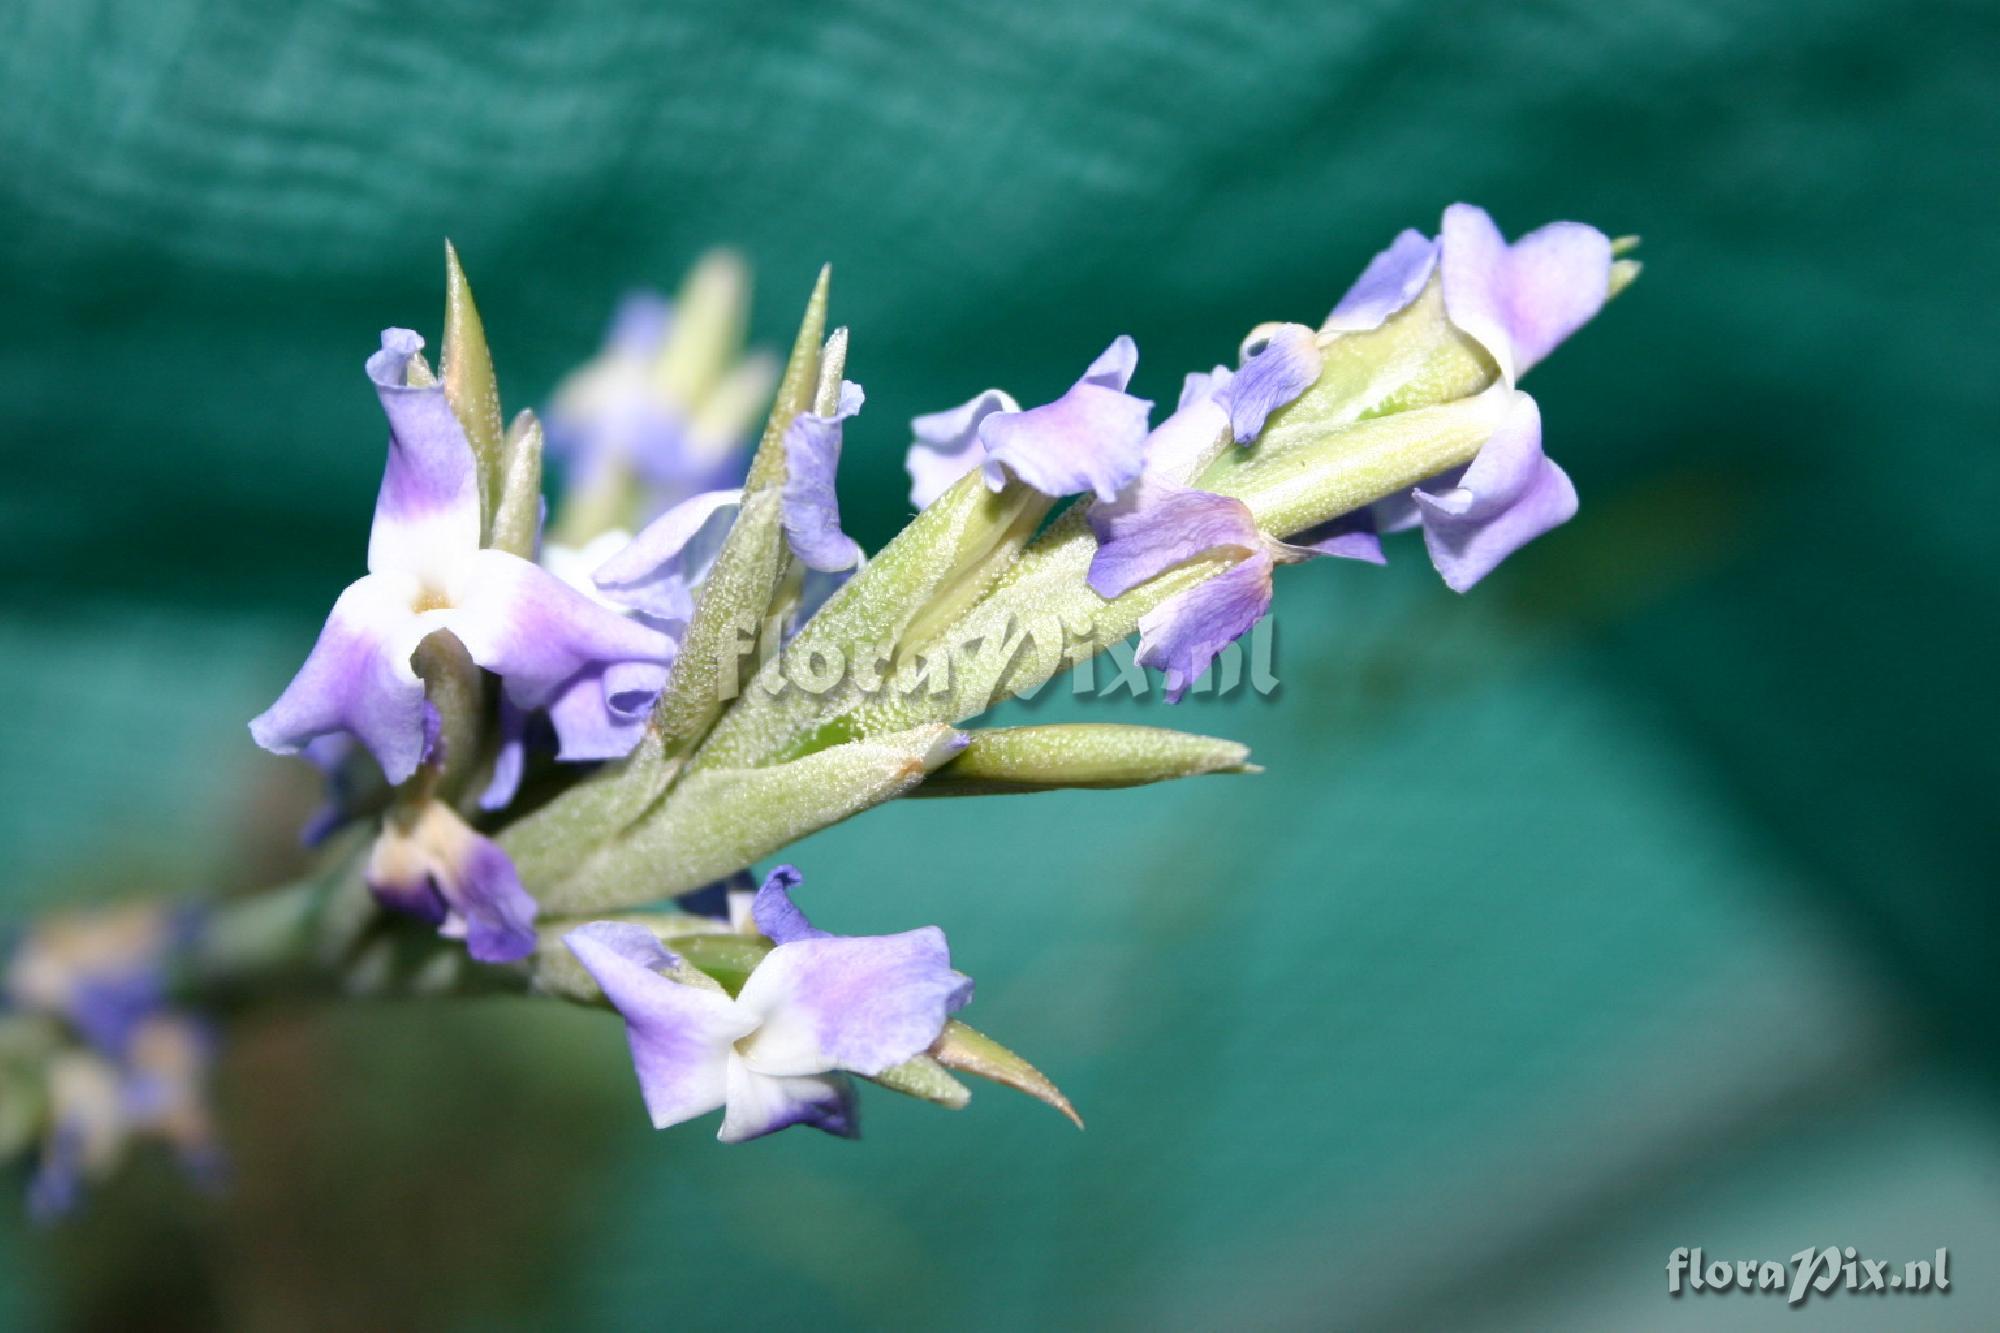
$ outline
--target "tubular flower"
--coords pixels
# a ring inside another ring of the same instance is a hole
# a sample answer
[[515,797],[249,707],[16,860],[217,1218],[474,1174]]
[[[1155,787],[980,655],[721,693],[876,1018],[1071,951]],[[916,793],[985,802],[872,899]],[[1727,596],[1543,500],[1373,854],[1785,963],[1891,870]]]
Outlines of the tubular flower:
[[501,676],[509,702],[524,710],[544,707],[574,678],[616,663],[661,663],[673,650],[666,635],[599,606],[542,568],[507,552],[480,547],[481,514],[476,460],[440,385],[411,385],[406,376],[423,340],[408,330],[390,329],[366,365],[391,426],[389,453],[369,541],[368,573],[342,592],[305,664],[274,705],[250,724],[257,743],[277,753],[297,753],[318,736],[349,732],[373,753],[391,784],[406,780],[426,756],[438,724],[410,658],[424,638],[441,631],[454,635],[477,664]]
[[[1323,334],[1373,330],[1417,298],[1436,275],[1448,319],[1485,350],[1508,387],[1596,314],[1608,298],[1613,254],[1605,235],[1584,224],[1556,221],[1509,244],[1485,211],[1465,203],[1447,208],[1436,240],[1407,229],[1375,258],[1327,318]],[[1421,525],[1432,561],[1449,587],[1467,591],[1521,545],[1574,516],[1577,498],[1568,476],[1542,453],[1539,410],[1521,394],[1474,463],[1418,486],[1403,498],[1383,503],[1355,521],[1389,530]]]

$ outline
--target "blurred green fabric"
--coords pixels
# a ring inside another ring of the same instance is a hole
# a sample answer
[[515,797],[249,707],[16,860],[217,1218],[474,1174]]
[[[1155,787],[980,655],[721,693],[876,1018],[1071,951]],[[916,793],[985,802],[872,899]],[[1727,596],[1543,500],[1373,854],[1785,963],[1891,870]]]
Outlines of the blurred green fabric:
[[1150,720],[1248,740],[1266,773],[1143,791],[888,807],[798,848],[814,914],[855,932],[939,922],[980,987],[974,1019],[1060,1080],[1091,1122],[1087,1134],[994,1087],[956,1116],[872,1093],[859,1146],[797,1134],[742,1149],[646,1129],[615,1025],[519,1004],[301,1015],[236,1032],[225,1081],[237,1190],[202,1202],[160,1169],[107,1192],[84,1223],[46,1238],[0,1221],[0,1326],[313,1328],[565,1326],[1582,1327],[1769,1323],[1782,1301],[1665,1296],[1670,1248],[1761,1258],[1832,1243],[1899,1260],[1953,1247],[1950,1297],[1832,1300],[1813,1325],[1989,1326],[2000,1312],[1995,1073],[1994,547],[1999,23],[1990,4],[1648,0],[1622,5],[1052,3],[480,6],[20,0],[0,12],[0,426],[0,679],[11,707],[0,764],[1,914],[116,893],[241,887],[284,839],[308,782],[250,745],[242,723],[279,690],[362,555],[384,433],[360,366],[384,324],[439,327],[442,236],[457,241],[479,294],[510,409],[539,401],[633,283],[667,284],[707,244],[740,244],[759,269],[758,332],[779,344],[823,259],[868,397],[840,481],[850,527],[874,547],[905,518],[904,420],[993,384],[1047,397],[1119,331],[1143,349],[1137,391],[1163,400],[1265,318],[1317,320],[1379,245],[1459,197],[1485,203],[1511,233],[1563,216],[1644,235],[1645,278],[1532,377],[1550,445],[1584,496],[1580,517],[1459,600],[1403,541],[1386,571],[1316,565],[1280,580],[1279,695],[1183,704],[1046,697],[1021,714]]

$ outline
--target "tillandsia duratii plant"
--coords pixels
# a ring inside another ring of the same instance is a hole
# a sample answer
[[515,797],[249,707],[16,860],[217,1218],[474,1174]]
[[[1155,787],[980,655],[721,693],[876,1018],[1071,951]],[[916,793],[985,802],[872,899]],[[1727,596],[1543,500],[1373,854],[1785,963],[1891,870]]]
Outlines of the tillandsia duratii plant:
[[[1027,409],[999,389],[911,423],[912,521],[873,558],[842,530],[834,482],[845,426],[865,404],[821,272],[784,365],[744,351],[747,274],[726,254],[700,262],[675,302],[628,300],[601,355],[558,388],[544,424],[526,410],[507,422],[471,289],[450,247],[441,358],[433,369],[415,332],[388,329],[365,366],[390,428],[364,573],[339,596],[296,678],[249,728],[258,745],[320,766],[328,799],[306,830],[318,867],[301,881],[211,906],[135,906],[33,922],[10,949],[0,1030],[0,1153],[27,1161],[33,1210],[58,1214],[136,1138],[162,1138],[208,1175],[218,1155],[202,1086],[220,1020],[278,997],[523,995],[614,1010],[623,1020],[646,1109],[661,1128],[722,1109],[720,1138],[736,1142],[802,1123],[848,1137],[857,1132],[856,1078],[951,1108],[969,1099],[961,1074],[989,1078],[1076,1113],[1034,1066],[958,1018],[973,994],[936,927],[857,937],[817,929],[795,902],[797,870],[748,871],[801,837],[890,800],[1118,787],[1251,769],[1243,745],[1156,727],[1092,724],[978,728],[975,718],[1131,636],[1176,700],[1270,610],[1275,567],[1327,556],[1382,563],[1384,534],[1417,527],[1434,567],[1459,592],[1577,509],[1569,478],[1543,454],[1540,411],[1517,381],[1638,274],[1627,242],[1563,221],[1509,243],[1481,209],[1451,206],[1435,236],[1407,230],[1375,258],[1322,322],[1259,325],[1242,343],[1238,366],[1188,374],[1175,409],[1162,415],[1127,391],[1138,350],[1120,335],[1057,400]],[[545,505],[544,458],[563,474]]]

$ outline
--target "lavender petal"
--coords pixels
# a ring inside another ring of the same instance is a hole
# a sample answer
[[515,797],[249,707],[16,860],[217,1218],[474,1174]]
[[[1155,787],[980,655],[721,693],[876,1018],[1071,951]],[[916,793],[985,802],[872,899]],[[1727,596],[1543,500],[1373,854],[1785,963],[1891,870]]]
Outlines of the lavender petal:
[[823,1073],[837,1068],[873,1076],[920,1053],[935,1042],[950,1014],[970,1000],[971,980],[952,969],[944,933],[932,926],[893,936],[803,938],[777,946],[754,970],[739,996],[739,1003],[762,1020],[753,1038],[742,1047],[743,1060],[757,1073],[786,1077]]
[[1525,235],[1510,247],[1488,214],[1475,206],[1454,203],[1444,214],[1440,235],[1443,297],[1452,322],[1486,348],[1510,384],[1599,311],[1607,298],[1612,256],[1608,239],[1594,228],[1574,222],[1555,222]]
[[418,388],[406,383],[407,368],[424,343],[413,331],[392,328],[381,333],[381,348],[365,364],[390,425],[389,453],[377,499],[367,558],[369,572],[429,573],[479,546],[482,523],[476,458],[440,383]]
[[674,960],[642,927],[599,921],[566,933],[563,941],[625,1021],[634,1066],[652,1123],[662,1129],[725,1105],[732,1045],[753,1030],[757,1020],[727,995],[674,981],[657,971]]
[[425,754],[433,713],[409,658],[431,625],[411,608],[419,590],[403,576],[371,574],[350,585],[335,603],[309,657],[276,702],[249,724],[258,745],[277,754],[296,754],[317,737],[341,732],[350,733],[374,754],[390,784],[407,780]]
[[860,412],[865,397],[859,385],[843,381],[840,387],[838,408],[830,417],[811,412],[799,413],[787,427],[783,440],[788,471],[781,493],[782,522],[792,551],[804,564],[815,570],[830,572],[851,569],[863,559],[860,546],[841,529],[835,481],[842,440],[842,422]]
[[1567,475],[1541,452],[1541,415],[1532,397],[1518,393],[1512,409],[1453,487],[1432,492],[1421,488],[1413,496],[1421,512],[1426,544],[1435,567],[1454,591],[1465,592],[1523,544],[1571,518],[1577,510],[1577,495]]
[[983,459],[979,425],[989,416],[998,413],[1017,413],[1021,410],[1015,400],[999,389],[989,389],[956,408],[917,417],[910,422],[914,439],[906,455],[906,468],[912,479],[910,502],[916,509],[923,509]]
[[1238,445],[1251,442],[1261,433],[1269,414],[1292,402],[1318,379],[1321,369],[1321,355],[1313,329],[1297,324],[1281,324],[1267,334],[1259,332],[1263,344],[1248,355],[1245,362],[1219,394],[1218,399],[1227,407],[1233,436]]
[[1405,229],[1382,251],[1377,254],[1323,323],[1323,332],[1362,332],[1374,329],[1415,300],[1426,285],[1438,259],[1438,242],[1413,229]]
[[1139,620],[1140,638],[1136,661],[1165,671],[1165,694],[1170,703],[1178,701],[1212,660],[1226,646],[1252,627],[1268,611],[1272,598],[1272,554],[1260,549],[1228,570],[1170,598]]

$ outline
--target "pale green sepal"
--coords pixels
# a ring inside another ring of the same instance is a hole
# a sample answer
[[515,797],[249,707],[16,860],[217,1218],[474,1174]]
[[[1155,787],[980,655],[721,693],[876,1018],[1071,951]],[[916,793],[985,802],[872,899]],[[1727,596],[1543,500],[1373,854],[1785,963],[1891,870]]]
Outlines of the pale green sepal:
[[454,245],[446,240],[447,283],[446,306],[439,373],[449,402],[471,445],[478,465],[483,520],[489,531],[499,501],[504,463],[504,440],[499,393],[483,325]]
[[[878,675],[893,676],[910,645],[923,644],[990,589],[1031,536],[1052,502],[1016,482],[997,494],[989,490],[975,469],[937,498],[818,611],[717,726],[693,762],[691,772],[713,767],[750,767],[805,753],[821,723],[858,707]],[[810,673],[824,671],[838,682],[829,690],[812,690]]]
[[462,795],[480,761],[483,724],[486,708],[486,677],[457,637],[445,629],[430,633],[412,654],[412,666],[424,682],[426,695],[439,718],[438,760],[422,765],[398,793],[420,802],[433,795],[452,802]]
[[536,558],[542,515],[541,485],[544,443],[544,431],[532,410],[519,413],[510,427],[505,441],[503,477],[489,545],[531,561]]
[[1618,296],[1638,278],[1643,268],[1642,262],[1629,256],[1639,248],[1642,239],[1636,235],[1628,235],[1614,239],[1610,245],[1614,258],[1608,280],[1607,301]]
[[716,769],[686,776],[652,813],[547,885],[528,882],[547,911],[572,915],[634,905],[686,892],[722,877],[813,832],[906,792],[957,751],[961,735],[949,726],[932,725],[830,748],[792,763],[759,769]]
[[936,1060],[928,1055],[920,1055],[871,1077],[870,1081],[884,1088],[954,1110],[963,1109],[970,1101],[971,1091],[953,1076]]
[[624,762],[609,766],[584,779],[542,807],[518,819],[495,834],[495,840],[512,859],[525,887],[540,900],[546,887],[571,872],[592,851],[637,821],[662,796],[678,769],[678,762],[663,755],[659,738],[648,733]]
[[1008,1086],[1044,1102],[1066,1116],[1081,1130],[1084,1126],[1082,1118],[1057,1086],[1026,1060],[987,1036],[957,1020],[948,1020],[943,1032],[930,1051],[931,1056],[946,1069],[972,1074]]
[[830,271],[823,268],[808,305],[758,450],[753,458],[739,514],[700,591],[694,614],[650,722],[669,755],[685,754],[703,739],[725,702],[736,697],[759,659],[757,649],[775,596],[786,574],[789,557],[781,522],[780,492],[785,474],[783,435],[796,415],[812,408],[819,381]]
[[877,692],[828,725],[829,732],[850,737],[899,730],[930,721],[960,722],[975,717],[1009,696],[1033,692],[1060,670],[1084,660],[1133,633],[1141,616],[1171,596],[1230,566],[1229,558],[1195,560],[1109,601],[1092,592],[1086,577],[1097,545],[1086,518],[1087,506],[1080,503],[1061,516],[1003,572],[989,593],[949,627],[909,651],[913,675],[925,688],[893,688]]
[[1519,391],[1498,382],[1475,396],[1433,407],[1408,410],[1329,429],[1285,452],[1267,455],[1261,451],[1210,469],[1199,484],[1202,488],[1243,500],[1264,532],[1282,540],[1470,462],[1506,415]]
[[666,939],[666,947],[686,960],[688,964],[714,980],[731,995],[737,994],[758,965],[774,946],[762,937],[737,933],[704,931]]
[[[537,950],[532,962],[532,989],[538,994],[579,1004],[598,1005],[605,1003],[599,986],[562,940],[566,934],[591,920],[613,920],[642,926],[664,942],[668,949],[685,957],[681,946],[691,937],[725,931],[725,924],[678,912],[624,913],[609,917],[544,919],[537,926]],[[676,979],[693,982],[694,967],[675,969]],[[720,983],[705,976],[701,980],[719,988]]]
[[1064,724],[975,730],[966,749],[914,791],[913,796],[954,796],[1028,793],[1070,788],[1112,789],[1209,774],[1250,772],[1248,747],[1237,742],[1154,727],[1111,724]]

